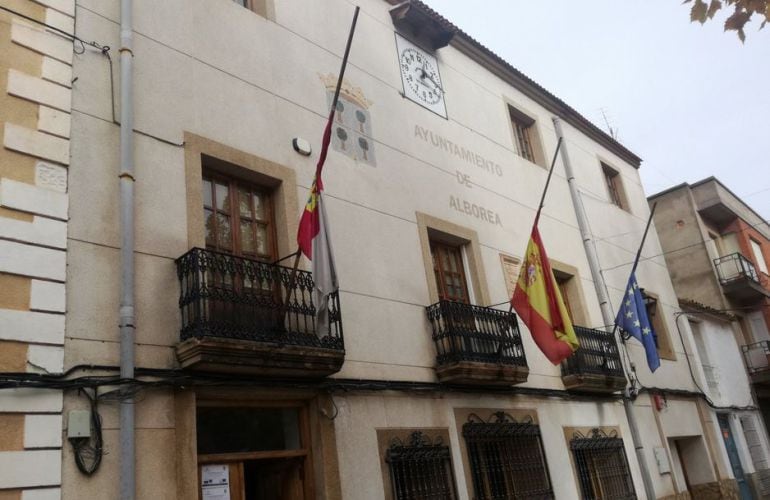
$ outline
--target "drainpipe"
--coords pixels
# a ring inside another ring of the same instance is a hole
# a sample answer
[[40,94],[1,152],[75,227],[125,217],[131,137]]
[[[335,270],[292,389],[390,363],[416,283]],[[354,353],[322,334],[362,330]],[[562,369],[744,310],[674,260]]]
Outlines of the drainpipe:
[[[121,0],[120,37],[121,41],[120,54],[121,81],[120,96],[121,107],[120,118],[120,176],[121,258],[120,341],[120,374],[122,379],[134,379],[135,361],[134,263],[134,182],[133,105],[133,50],[132,0]],[[131,500],[135,499],[135,468],[134,399],[126,394],[121,398],[119,422],[120,460],[120,500]]]
[[[554,116],[553,123],[557,137],[562,139],[561,153],[567,180],[582,240],[591,272],[596,294],[599,301],[604,324],[611,325],[616,321],[609,302],[607,291],[593,239],[588,227],[588,220],[581,200],[569,157],[567,143],[564,139],[561,124],[560,118]],[[644,455],[644,448],[640,436],[632,402],[631,402],[627,388],[624,400],[624,407],[641,472],[646,494],[647,500],[655,500],[654,490],[651,476]]]

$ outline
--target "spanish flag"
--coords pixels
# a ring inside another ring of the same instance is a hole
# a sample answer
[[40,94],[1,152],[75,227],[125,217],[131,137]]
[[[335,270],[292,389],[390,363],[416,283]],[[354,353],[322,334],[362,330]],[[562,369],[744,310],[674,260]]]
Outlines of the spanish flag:
[[538,230],[536,219],[526,251],[526,255],[511,302],[518,315],[527,326],[536,344],[547,358],[555,365],[570,356],[579,346],[569,315],[563,301]]
[[308,199],[299,224],[297,239],[300,250],[312,263],[312,273],[314,285],[312,292],[312,299],[316,309],[316,317],[317,321],[316,332],[319,337],[329,336],[329,296],[338,289],[337,277],[329,230],[328,218],[326,214],[323,198],[323,186],[321,174],[326,158],[330,141],[334,112],[331,111],[322,140],[322,146],[316,168],[315,178],[312,185]]

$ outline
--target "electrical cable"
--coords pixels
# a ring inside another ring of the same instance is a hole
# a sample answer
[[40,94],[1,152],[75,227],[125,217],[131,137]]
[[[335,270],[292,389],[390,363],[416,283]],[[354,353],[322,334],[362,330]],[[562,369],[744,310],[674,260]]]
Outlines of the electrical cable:
[[[680,251],[697,246],[703,245],[707,240],[702,240],[695,243],[682,247],[657,254],[640,258],[639,262],[648,260]],[[770,221],[764,219],[755,224],[748,225],[744,228],[737,232],[744,232],[748,229],[752,229],[764,225],[770,225]],[[634,263],[631,261],[603,269],[603,271],[608,271],[632,264]],[[714,241],[710,237],[708,241]],[[612,245],[621,248],[624,248],[617,245]],[[625,250],[629,251],[631,250],[623,249]]]
[[94,393],[93,397],[88,393],[86,389],[79,389],[79,393],[84,394],[89,399],[90,407],[90,433],[89,437],[71,438],[69,440],[72,446],[76,465],[79,471],[88,476],[94,474],[100,466],[103,454],[103,447],[102,424],[101,417],[98,411],[98,403],[99,397],[97,388],[93,388]]

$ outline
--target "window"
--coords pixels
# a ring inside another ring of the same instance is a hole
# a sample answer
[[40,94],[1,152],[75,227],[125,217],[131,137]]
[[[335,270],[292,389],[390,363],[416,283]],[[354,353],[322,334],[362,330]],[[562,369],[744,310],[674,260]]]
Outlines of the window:
[[389,472],[391,498],[395,500],[423,500],[427,499],[446,500],[455,500],[457,497],[449,447],[441,435],[417,430],[410,433],[405,441],[398,437],[392,439],[386,451],[385,458]]
[[267,17],[267,2],[271,0],[232,0],[233,2],[254,12],[263,17]]
[[625,199],[620,176],[618,171],[603,163],[601,163],[602,171],[608,191],[611,203],[612,203],[622,209],[627,210],[628,208]]
[[551,259],[551,265],[560,293],[573,325],[584,325],[588,324],[585,302],[581,288],[582,284],[576,267]]
[[430,245],[431,252],[435,277],[438,290],[439,299],[464,303],[470,303],[466,279],[462,254],[462,247],[458,246],[453,246],[431,240]]
[[527,160],[542,166],[542,153],[536,127],[536,123],[534,119],[509,105],[508,108],[513,132],[515,149],[518,155]]
[[555,278],[561,295],[565,306],[569,315],[570,319],[574,322],[574,316],[572,307],[570,303],[569,293],[568,286],[572,280],[572,276],[567,275],[554,271]]
[[533,423],[531,417],[518,421],[504,412],[495,412],[487,422],[474,414],[469,414],[468,422],[463,425],[462,432],[465,441],[469,459],[475,500],[534,498],[553,498],[553,492],[546,464],[539,426]]
[[660,357],[667,359],[675,359],[673,348],[670,341],[665,321],[663,317],[662,310],[656,295],[643,289],[641,289],[649,322],[652,329],[653,338]]
[[750,244],[754,259],[757,264],[760,271],[767,275],[769,274],[767,264],[764,257],[760,243],[754,240],[755,239],[750,239]]
[[582,497],[587,500],[603,500],[607,499],[620,500],[635,500],[636,496],[622,439],[617,436],[617,432],[613,430],[608,433],[596,427],[585,435],[579,431],[575,431],[570,442]]
[[310,441],[307,429],[307,409],[299,403],[293,406],[289,403],[286,407],[232,406],[222,406],[220,402],[204,402],[196,411],[197,456],[201,481],[209,467],[223,469],[227,475],[232,498],[245,500],[274,499],[309,500],[314,498],[311,470]]
[[275,261],[275,231],[271,198],[265,189],[229,178],[211,173],[203,173],[203,200],[206,248],[269,262]]

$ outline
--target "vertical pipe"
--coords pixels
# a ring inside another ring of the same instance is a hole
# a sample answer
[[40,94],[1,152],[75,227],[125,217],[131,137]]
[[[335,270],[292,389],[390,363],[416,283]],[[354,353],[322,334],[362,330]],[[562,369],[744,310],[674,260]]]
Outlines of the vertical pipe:
[[[614,324],[615,318],[609,302],[607,291],[602,274],[597,252],[594,245],[593,238],[588,228],[587,216],[580,199],[576,181],[568,153],[568,148],[564,140],[560,117],[553,117],[553,123],[558,138],[562,143],[561,152],[567,180],[581,236],[591,272],[597,297],[599,301],[604,323],[607,325]],[[644,455],[644,448],[640,436],[632,402],[628,397],[624,397],[624,406],[628,421],[632,439],[639,464],[648,500],[654,500],[655,498],[652,480]]]
[[[120,40],[121,93],[120,144],[120,175],[121,258],[120,329],[120,373],[122,379],[134,379],[135,347],[134,274],[134,181],[133,106],[133,51],[132,0],[121,0]],[[127,394],[121,399],[119,420],[120,462],[120,500],[131,500],[135,499],[135,464],[134,399]]]

